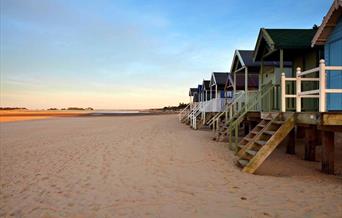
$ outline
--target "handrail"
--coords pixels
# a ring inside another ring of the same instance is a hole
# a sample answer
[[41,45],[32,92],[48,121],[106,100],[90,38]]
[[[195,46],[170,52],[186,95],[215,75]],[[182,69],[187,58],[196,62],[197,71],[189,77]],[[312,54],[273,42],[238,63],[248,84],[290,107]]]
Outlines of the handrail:
[[184,112],[188,110],[190,108],[190,104],[188,104],[179,114],[179,118],[180,122],[185,116],[183,116]]
[[186,104],[188,105],[179,113],[182,113],[190,107],[190,104]]
[[213,117],[209,123],[209,126],[213,125],[216,122],[225,114],[229,112],[236,104],[241,97],[244,96],[245,92],[243,91],[239,91],[241,92],[236,93],[237,97],[236,97],[230,102],[226,104],[224,110],[221,112],[217,114]]
[[247,104],[244,111],[243,109],[241,112],[243,113],[239,113],[239,115],[236,119],[232,119],[229,123],[228,129],[229,133],[229,144],[232,149],[232,133],[234,129],[235,131],[235,142],[237,145],[238,141],[238,128],[244,117],[247,113],[249,111],[259,103],[275,86],[270,82],[264,87],[262,91],[257,94],[256,98],[251,99]]
[[317,72],[319,72],[319,67],[318,67],[305,71],[299,73],[298,76],[302,76]]
[[[296,71],[296,78],[286,78],[284,73],[282,73],[281,78],[281,111],[284,112],[286,111],[286,98],[296,98],[296,112],[301,112],[302,108],[301,107],[301,98],[319,98],[319,112],[326,112],[326,94],[335,93],[342,93],[342,89],[327,89],[326,84],[326,73],[333,71],[342,71],[342,66],[325,66],[325,60],[321,59],[318,67],[305,71],[301,72],[301,68],[298,67]],[[319,89],[313,90],[301,91],[301,81],[319,81]],[[286,95],[286,82],[288,81],[296,82],[296,95]],[[318,78],[302,78],[302,76],[310,74],[315,72],[319,72]]]

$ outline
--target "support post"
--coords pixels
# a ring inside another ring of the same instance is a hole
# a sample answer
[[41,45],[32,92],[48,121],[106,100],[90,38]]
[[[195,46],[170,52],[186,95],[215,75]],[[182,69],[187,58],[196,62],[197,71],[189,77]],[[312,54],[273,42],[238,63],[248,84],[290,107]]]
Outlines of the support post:
[[288,136],[287,146],[286,147],[286,153],[289,154],[295,154],[295,144],[296,140],[295,129],[294,127],[290,132]]
[[250,129],[249,131],[249,125],[250,125],[249,121],[245,120],[244,123],[244,136],[245,136],[249,133]]
[[315,126],[312,126],[305,128],[305,152],[304,159],[310,161],[315,161],[316,152],[317,138],[317,131]]
[[286,85],[285,74],[283,71],[281,74],[281,112],[286,112],[286,96],[285,98],[286,92]]
[[301,69],[299,66],[296,70],[296,112],[301,112],[301,98],[300,94],[301,90],[301,77],[298,75],[301,73]]
[[218,85],[216,84],[215,98],[218,99],[219,98],[218,91]]
[[247,112],[248,102],[248,69],[246,65],[245,70],[245,109]]
[[322,58],[322,60],[320,60],[319,69],[319,112],[325,112],[326,110],[326,73],[325,66],[325,62]]
[[233,82],[233,95],[235,95],[236,91],[236,71],[234,71],[233,76],[234,81]]
[[233,148],[235,152],[237,149],[238,144],[239,140],[238,142],[239,132],[239,124],[238,121],[235,125],[235,143]]
[[[284,50],[282,49],[280,49],[280,72],[283,73],[284,73]],[[279,102],[279,96],[277,91],[276,93],[274,89],[274,95],[278,95],[273,99],[277,99]],[[274,102],[274,105],[276,109],[278,108],[279,110],[279,104],[278,102]],[[278,84],[278,82],[277,80],[275,84]],[[285,103],[285,109],[286,107],[286,101]],[[275,105],[276,104],[278,105]]]
[[283,49],[280,49],[280,72],[284,72],[284,53]]
[[329,174],[334,174],[334,132],[328,131],[322,131],[322,161],[321,165],[322,169],[323,172]]
[[232,131],[230,127],[229,127],[227,131],[228,131],[229,137],[229,146],[230,150],[233,150],[232,139]]

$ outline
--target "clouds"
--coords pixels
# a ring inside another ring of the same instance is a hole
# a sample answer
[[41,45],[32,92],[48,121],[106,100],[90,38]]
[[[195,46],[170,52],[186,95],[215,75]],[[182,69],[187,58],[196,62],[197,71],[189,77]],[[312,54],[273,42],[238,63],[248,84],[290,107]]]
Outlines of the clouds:
[[[258,7],[253,0],[243,4],[236,0],[196,1],[173,1],[101,0],[97,1],[77,0],[1,0],[1,43],[0,47],[1,57],[1,72],[2,104],[15,104],[12,106],[27,106],[25,102],[36,102],[39,95],[40,102],[59,102],[64,105],[70,102],[78,103],[77,96],[79,96],[79,104],[87,103],[86,95],[94,101],[93,107],[122,108],[150,107],[176,104],[187,99],[187,89],[203,79],[209,78],[211,71],[228,71],[233,52],[236,48],[247,49],[254,45],[259,27],[270,22],[263,8],[242,13],[246,7],[253,8]],[[126,101],[131,97],[139,100],[135,105]],[[288,9],[283,12],[275,11],[281,17],[289,14]],[[266,3],[275,8],[278,3],[270,1]],[[292,14],[300,14],[299,11],[290,10]],[[261,18],[253,19],[258,13]],[[103,99],[98,102],[93,99]],[[311,10],[318,6],[313,5]]]

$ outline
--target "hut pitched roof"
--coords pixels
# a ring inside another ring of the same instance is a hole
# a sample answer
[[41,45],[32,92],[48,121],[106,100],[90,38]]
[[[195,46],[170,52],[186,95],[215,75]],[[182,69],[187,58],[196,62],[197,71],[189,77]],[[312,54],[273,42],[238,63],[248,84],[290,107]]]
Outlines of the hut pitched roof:
[[190,88],[189,91],[189,96],[194,96],[195,94],[196,92],[197,94],[198,90],[197,88]]
[[210,83],[210,86],[217,85],[219,86],[223,85],[224,86],[227,80],[228,74],[228,72],[213,72],[212,75]]
[[323,19],[322,23],[314,36],[312,40],[311,45],[313,47],[316,45],[324,45],[328,38],[330,34],[336,26],[337,23],[342,15],[342,0],[334,0],[334,1],[331,7],[326,15]]
[[203,84],[202,85],[204,90],[209,90],[210,88],[210,80],[203,80]]
[[[237,69],[238,69],[242,67],[251,67],[255,69],[259,69],[261,62],[259,61],[254,61],[253,59],[254,51],[252,50],[236,50],[234,55],[232,64],[231,68],[231,72],[234,72],[235,67]],[[279,61],[264,61],[264,66],[279,66]],[[291,66],[291,62],[285,61],[284,64],[284,66]],[[242,70],[241,73],[244,73]]]
[[260,48],[267,46],[270,52],[275,51],[279,49],[307,49],[311,48],[311,41],[315,34],[318,29],[269,29],[261,28],[259,34],[255,48],[253,57],[254,61],[258,61],[263,54],[264,50]]

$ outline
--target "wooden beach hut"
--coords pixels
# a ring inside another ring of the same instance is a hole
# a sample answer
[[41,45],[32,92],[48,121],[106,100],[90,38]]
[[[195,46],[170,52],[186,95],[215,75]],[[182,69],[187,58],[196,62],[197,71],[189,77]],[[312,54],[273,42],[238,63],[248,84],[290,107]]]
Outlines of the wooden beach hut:
[[203,88],[203,94],[204,96],[203,101],[203,105],[201,109],[202,113],[201,114],[201,121],[198,126],[198,128],[200,128],[208,125],[208,123],[215,114],[215,112],[212,112],[210,109],[210,105],[209,101],[211,100],[210,80],[203,80],[202,86]]
[[[330,9],[316,33],[312,41],[312,48],[324,46],[324,56],[326,65],[335,66],[342,66],[342,20],[341,16],[342,12],[342,0],[335,0]],[[327,111],[342,111],[342,95],[338,93],[327,93]],[[341,71],[332,71],[327,76],[327,88],[332,89],[337,89],[341,88],[342,80]]]
[[178,114],[179,120],[179,121],[183,123],[190,124],[190,115],[194,109],[195,110],[198,106],[199,97],[198,92],[198,87],[196,88],[190,88],[188,93],[189,97],[189,104]]
[[213,116],[217,113],[222,111],[225,101],[226,96],[224,87],[229,73],[223,72],[213,72],[210,79],[208,88],[208,83],[201,85],[201,90],[200,90],[203,94],[207,93],[207,99],[203,98],[199,104],[198,111],[192,113],[191,125],[194,129],[198,129],[206,125],[209,120]]
[[[242,127],[246,134],[260,119],[260,112],[262,104],[257,99],[264,91],[269,86],[262,86],[263,90],[259,90],[260,83],[259,79],[262,69],[268,72],[279,72],[279,61],[265,61],[262,63],[259,61],[254,61],[253,58],[254,50],[236,50],[234,53],[233,60],[231,66],[231,72],[234,82],[226,81],[226,88],[230,87],[231,83],[233,86],[233,100],[230,102],[222,113],[215,116],[209,124],[213,125],[213,129],[215,133],[214,139],[219,141],[225,139],[229,134],[229,126],[236,118],[243,119],[242,125],[237,128]],[[288,67],[292,65],[289,62],[284,62],[284,68],[288,71],[292,70]],[[239,118],[241,114],[241,118]]]
[[226,94],[225,93],[225,84],[228,77],[229,72],[213,72],[211,76],[211,79],[209,84],[210,88],[210,98],[212,101],[212,111],[215,112],[220,112],[222,108]]
[[203,85],[204,97],[205,101],[209,101],[210,99],[210,80],[203,80],[202,87]]
[[[308,29],[271,29],[261,28],[259,34],[255,48],[253,59],[261,62],[260,81],[259,83],[261,90],[265,87],[272,86],[273,90],[268,93],[263,99],[262,106],[262,111],[279,111],[281,103],[280,98],[280,81],[281,73],[285,73],[286,76],[291,77],[295,77],[296,67],[300,67],[303,69],[310,69],[318,65],[320,58],[322,58],[322,49],[318,48],[312,49],[311,44],[312,39],[317,30],[316,28]],[[304,111],[314,111],[318,109],[317,99],[304,99],[302,103]],[[279,67],[270,70],[263,64],[267,61],[279,62]],[[314,83],[305,83],[303,89],[308,90],[318,85]],[[287,105],[288,109],[294,111],[294,100],[288,100]],[[294,84],[288,84],[289,95],[294,93]],[[292,67],[290,68],[285,66],[292,63]]]
[[[342,62],[341,55],[342,51],[341,12],[342,0],[335,0],[319,29],[296,30],[282,29],[261,29],[254,55],[254,61],[277,60],[279,57],[281,71],[273,76],[276,80],[280,75],[280,94],[275,95],[277,100],[271,99],[272,103],[277,106],[279,100],[279,106],[270,109],[274,113],[261,112],[262,121],[237,144],[238,165],[246,172],[253,173],[283,140],[288,136],[287,152],[293,154],[295,150],[296,133],[295,128],[300,127],[305,129],[305,160],[315,160],[316,146],[322,144],[321,165],[322,172],[334,174],[334,132],[342,130],[342,108],[341,104],[342,86]],[[288,60],[293,63],[293,69],[290,73],[283,70],[282,63]],[[265,72],[260,72],[264,75],[260,79],[265,79]],[[319,130],[321,134],[321,141],[319,137]],[[262,107],[266,104],[262,102]]]

